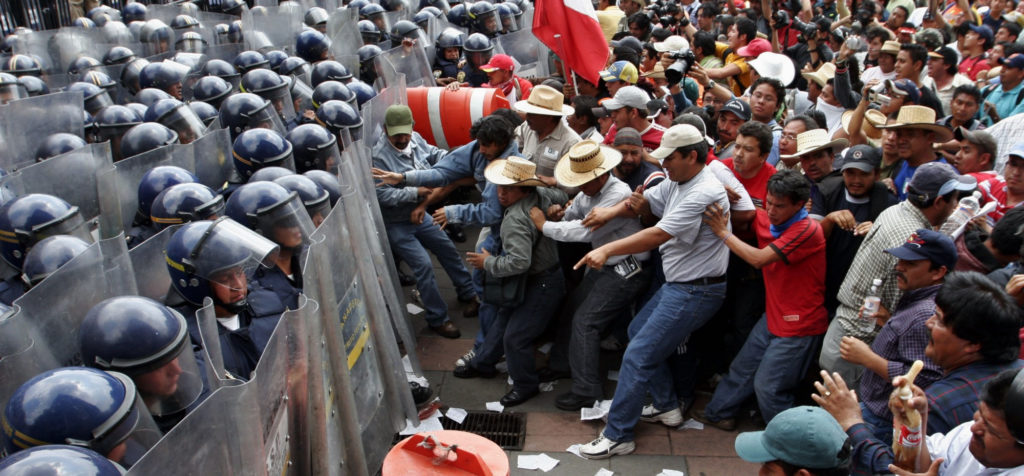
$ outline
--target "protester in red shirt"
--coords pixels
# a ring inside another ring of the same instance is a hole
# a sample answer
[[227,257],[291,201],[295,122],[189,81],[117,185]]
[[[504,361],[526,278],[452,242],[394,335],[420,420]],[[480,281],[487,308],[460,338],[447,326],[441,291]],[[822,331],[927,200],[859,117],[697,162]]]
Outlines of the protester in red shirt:
[[776,173],[775,167],[765,161],[772,150],[773,138],[771,128],[764,123],[752,121],[743,124],[739,129],[733,156],[721,161],[731,170],[748,192],[756,208],[764,208],[764,203],[767,192],[767,184],[770,177]]
[[979,73],[990,69],[990,64],[986,61],[985,52],[994,45],[994,36],[991,29],[987,26],[980,26],[969,24],[970,29],[964,37],[963,45],[961,50],[963,58],[958,68],[960,73],[966,75],[972,80],[976,81]]

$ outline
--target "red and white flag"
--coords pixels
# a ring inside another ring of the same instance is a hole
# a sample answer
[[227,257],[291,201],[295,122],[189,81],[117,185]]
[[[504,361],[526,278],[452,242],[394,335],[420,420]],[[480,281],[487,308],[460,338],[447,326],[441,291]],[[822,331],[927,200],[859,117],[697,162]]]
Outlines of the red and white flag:
[[[592,4],[590,0],[536,0],[532,31],[537,38],[560,57],[569,69],[593,84],[599,84],[599,71],[605,68],[609,53],[603,32]],[[562,35],[557,40],[554,35]]]

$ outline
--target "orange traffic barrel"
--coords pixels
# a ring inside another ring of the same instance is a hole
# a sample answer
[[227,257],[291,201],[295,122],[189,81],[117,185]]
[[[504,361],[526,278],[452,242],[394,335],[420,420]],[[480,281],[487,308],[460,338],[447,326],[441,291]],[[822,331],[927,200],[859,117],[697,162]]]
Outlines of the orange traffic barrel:
[[510,466],[507,455],[496,443],[476,434],[454,430],[442,430],[416,434],[402,441],[392,448],[384,460],[382,472],[382,476],[468,475],[491,476],[509,476]]
[[455,92],[442,87],[416,87],[407,89],[408,105],[412,111],[415,123],[414,128],[428,143],[446,149],[452,149],[471,142],[470,129],[474,122],[498,109],[511,107],[509,102],[499,90],[491,88],[461,88]]

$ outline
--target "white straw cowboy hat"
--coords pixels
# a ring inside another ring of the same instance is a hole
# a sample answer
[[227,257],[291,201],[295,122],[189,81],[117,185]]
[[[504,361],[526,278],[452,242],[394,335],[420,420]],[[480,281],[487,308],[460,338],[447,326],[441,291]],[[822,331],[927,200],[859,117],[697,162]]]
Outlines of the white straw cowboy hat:
[[847,139],[843,138],[835,139],[830,141],[828,131],[824,129],[813,129],[799,134],[797,137],[797,152],[791,155],[785,155],[779,156],[784,159],[796,158],[825,149],[832,149],[836,147],[846,147],[849,143]]
[[[878,128],[886,124],[886,116],[880,111],[874,109],[870,109],[865,112],[861,130],[867,138],[874,140],[880,140],[882,136],[882,131]],[[845,132],[849,133],[849,125],[854,111],[848,110],[843,113],[841,119],[842,127]]]
[[813,81],[819,86],[823,88],[826,86],[828,80],[833,79],[835,75],[836,68],[834,63],[824,63],[816,71],[810,72],[802,72],[801,75],[809,81]]
[[547,185],[536,176],[536,164],[522,157],[512,156],[506,159],[500,159],[492,161],[486,168],[484,173],[486,180],[496,185],[509,186],[545,186]]
[[764,52],[758,57],[746,62],[762,77],[776,79],[780,81],[784,86],[788,86],[795,78],[796,70],[792,60],[787,55],[771,52]]
[[571,147],[568,153],[563,156],[557,163],[554,169],[554,174],[558,183],[566,187],[577,187],[587,183],[610,171],[621,162],[622,156],[616,149],[601,145],[591,140],[584,140]]
[[936,114],[934,110],[926,106],[910,105],[901,108],[895,122],[886,126],[880,126],[879,129],[919,129],[935,133],[936,137],[934,142],[946,142],[952,140],[953,135],[951,130],[943,126],[936,123]]
[[564,98],[562,93],[549,86],[543,85],[538,85],[531,90],[528,99],[517,101],[513,107],[516,111],[528,114],[535,114],[557,116],[565,116],[574,114],[574,108],[563,104]]

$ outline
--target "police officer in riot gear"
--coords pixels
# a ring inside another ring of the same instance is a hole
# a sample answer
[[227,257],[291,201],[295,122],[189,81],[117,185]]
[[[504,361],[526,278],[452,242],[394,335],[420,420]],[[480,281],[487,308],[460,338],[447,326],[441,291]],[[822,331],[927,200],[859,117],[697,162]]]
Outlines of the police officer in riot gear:
[[152,205],[160,193],[174,185],[186,183],[199,183],[198,179],[192,172],[176,166],[165,165],[155,167],[144,174],[140,181],[137,191],[138,207],[131,227],[126,234],[126,238],[129,248],[133,248],[158,233],[161,228],[156,227],[151,220],[151,213]]
[[463,46],[465,58],[465,63],[456,79],[461,83],[468,83],[469,86],[475,87],[479,87],[488,82],[488,75],[479,68],[487,64],[493,54],[494,47],[490,40],[487,36],[479,33],[474,33],[467,38]]
[[66,445],[44,445],[23,450],[0,461],[0,476],[20,476],[28,474],[36,476],[64,476],[88,474],[98,476],[119,476],[123,475],[123,469],[103,456],[90,449]]
[[33,287],[76,256],[86,250],[91,245],[80,238],[68,235],[56,235],[44,239],[31,248],[26,255],[22,269],[22,280],[27,290]]
[[215,219],[223,213],[224,205],[224,198],[212,189],[200,183],[181,183],[165,189],[159,193],[150,208],[150,218],[154,228],[161,231],[168,226],[202,220],[210,220]]
[[152,122],[144,122],[131,128],[122,136],[121,140],[120,149],[122,157],[126,159],[158,148],[173,144],[178,142],[178,134],[171,129],[161,124]]

